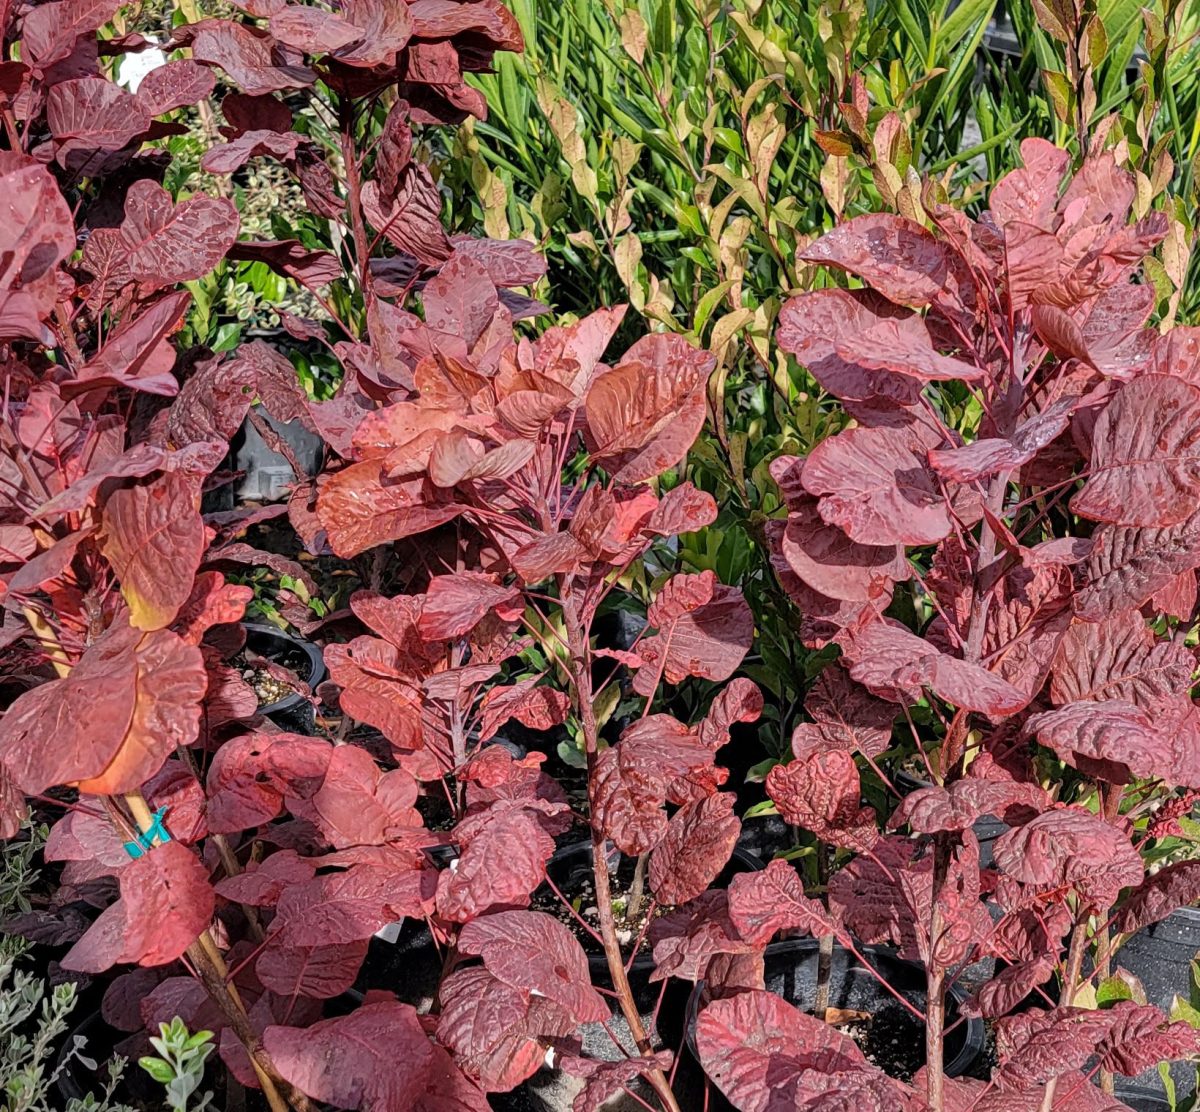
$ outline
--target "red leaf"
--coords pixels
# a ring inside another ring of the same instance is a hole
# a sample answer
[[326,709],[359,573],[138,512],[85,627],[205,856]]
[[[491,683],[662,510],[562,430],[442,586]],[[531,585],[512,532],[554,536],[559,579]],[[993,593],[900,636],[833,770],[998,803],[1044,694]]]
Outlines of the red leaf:
[[1182,861],[1168,866],[1144,879],[1142,883],[1131,891],[1115,915],[1112,925],[1114,930],[1120,933],[1133,933],[1165,918],[1179,908],[1193,905],[1200,901],[1200,861]]
[[899,328],[925,330],[920,318],[902,311],[866,290],[825,289],[807,292],[788,300],[780,310],[777,337],[778,345],[805,366],[823,388],[852,406],[856,402],[876,402],[898,407],[915,405],[920,397],[920,383],[913,378],[891,372],[867,369],[843,358],[836,349],[838,341],[875,326],[882,320],[895,320]]
[[597,760],[594,775],[593,819],[622,852],[632,855],[648,852],[660,841],[667,828],[667,818],[663,807],[672,783],[678,779],[712,767],[714,752],[685,726],[670,716],[659,714],[639,719],[624,731],[618,744],[601,752]]
[[364,32],[358,45],[338,52],[338,60],[347,64],[368,67],[396,64],[398,52],[407,44],[413,32],[413,21],[408,4],[393,0],[349,0],[344,9],[347,18]]
[[72,396],[97,387],[113,385],[168,397],[179,393],[179,384],[172,371],[175,353],[167,338],[180,322],[190,303],[191,295],[185,290],[164,297],[134,319],[124,321],[106,340],[100,351],[61,386],[64,396]]
[[819,512],[825,522],[842,528],[853,541],[863,545],[893,546],[934,543],[951,533],[949,508],[934,477],[925,464],[925,452],[907,428],[876,427],[846,430],[821,442],[808,456],[801,475],[807,491],[820,497]]
[[830,1088],[840,1089],[844,1099],[858,1102],[848,1106],[867,1112],[876,1108],[861,1091],[882,1083],[886,1092],[893,1093],[890,1081],[871,1067],[854,1041],[823,1022],[803,1013],[770,992],[752,991],[711,1003],[700,1012],[696,1030],[696,1046],[705,1071],[735,1107],[744,1112],[764,1112],[783,1107],[799,1109],[820,1108],[810,1100]]
[[1112,783],[1127,783],[1133,777],[1169,776],[1174,764],[1175,754],[1170,739],[1162,735],[1151,713],[1118,698],[1101,701],[1085,701],[1068,704],[1053,711],[1035,715],[1028,720],[1026,728],[1044,745],[1055,750],[1061,758],[1090,776],[1105,779]]
[[564,1072],[586,1079],[586,1083],[576,1096],[572,1105],[572,1112],[593,1112],[613,1097],[627,1088],[634,1079],[654,1070],[669,1071],[675,1058],[670,1051],[659,1051],[649,1056],[636,1056],[616,1061],[601,1062],[591,1059],[564,1056],[559,1059],[559,1066]]
[[831,750],[796,759],[786,765],[775,765],[768,774],[765,787],[785,821],[812,832],[820,839],[842,848],[867,852],[878,838],[874,808],[861,806],[859,774],[851,754],[843,750]]
[[1071,499],[1071,508],[1077,515],[1112,524],[1157,527],[1176,525],[1193,515],[1200,492],[1200,389],[1177,378],[1150,373],[1125,385],[1100,415],[1093,434],[1089,478],[1084,488]]
[[[41,322],[52,314],[57,297],[55,267],[74,251],[74,223],[65,201],[48,169],[30,160],[14,163],[11,153],[0,172],[0,187],[8,201],[8,213],[0,233],[0,336],[50,342],[51,337]],[[28,27],[30,19],[57,6],[48,4],[31,11],[24,24]]]
[[333,748],[321,787],[310,799],[316,824],[334,848],[346,848],[356,845],[383,845],[393,840],[402,841],[405,832],[422,828],[422,819],[415,806],[419,792],[418,784],[409,773],[401,769],[382,772],[368,752],[351,745],[343,745]]
[[570,701],[566,694],[545,686],[537,686],[540,677],[533,677],[510,686],[498,686],[490,688],[480,704],[480,727],[479,738],[481,742],[492,738],[501,727],[511,719],[515,719],[530,729],[541,731],[548,730],[565,722],[570,706]]
[[[54,785],[78,782],[82,790],[98,794],[115,794],[140,788],[178,747],[188,745],[196,736],[206,681],[200,652],[167,630],[144,634],[127,626],[114,627],[87,649],[69,676],[25,692],[15,700],[0,722],[0,759],[21,789],[35,795]],[[54,745],[48,748],[45,739],[54,738]]]
[[1007,438],[980,438],[963,447],[929,451],[928,458],[930,466],[945,479],[956,482],[973,482],[1004,471],[1012,471],[1033,460],[1041,450],[1057,438],[1068,426],[1071,413],[1078,403],[1071,397],[1061,399],[1023,423]]
[[167,62],[146,74],[138,86],[136,96],[139,103],[151,117],[160,116],[179,108],[194,105],[210,96],[215,87],[215,79],[210,71],[190,60],[185,59]]
[[968,268],[954,252],[919,224],[902,216],[879,213],[860,216],[843,222],[798,253],[805,261],[825,264],[860,277],[892,302],[917,307],[933,305],[973,315],[978,294]]
[[199,194],[177,205],[167,191],[151,180],[141,179],[130,185],[125,197],[125,217],[119,229],[97,229],[90,238],[83,257],[84,266],[105,245],[120,253],[121,263],[119,270],[104,280],[115,288],[133,279],[151,290],[198,278],[213,269],[236,239],[239,226],[237,211],[230,201]]
[[825,524],[819,513],[816,500],[809,498],[803,504],[793,505],[781,540],[780,551],[792,571],[811,588],[828,597],[846,601],[867,601],[875,596],[879,580],[900,581],[909,578],[910,570],[901,546],[860,545],[851,540],[840,527]]
[[926,687],[946,701],[963,709],[975,710],[997,719],[1013,713],[1027,705],[1029,698],[1007,681],[975,664],[937,651],[932,645],[895,622],[886,620],[873,622],[862,629],[845,633],[844,655],[850,663],[850,676],[874,694],[891,701],[912,703],[920,699]]
[[864,330],[847,333],[836,341],[834,347],[838,356],[848,362],[870,370],[890,371],[907,375],[922,381],[975,381],[989,374],[985,367],[941,354],[936,350],[924,322],[918,317],[915,321],[893,318],[879,320]]
[[150,966],[167,964],[177,959],[210,924],[216,902],[207,871],[196,855],[179,842],[173,841],[151,849],[125,867],[120,874],[120,899],[102,914],[62,961],[64,968],[96,974],[118,963],[133,963]]
[[485,1095],[456,1068],[447,1052],[430,1041],[414,1008],[398,1002],[365,1003],[348,1016],[325,1020],[305,1029],[270,1025],[263,1033],[264,1047],[281,1076],[313,1099],[360,1112],[391,1112],[399,1108],[419,1112],[489,1112]]
[[247,604],[253,599],[253,587],[227,583],[220,572],[208,571],[197,576],[189,596],[177,615],[174,624],[174,629],[188,644],[199,645],[206,632],[214,626],[239,622],[244,616]]
[[610,1017],[610,1008],[592,986],[586,956],[570,928],[548,915],[529,911],[502,911],[469,922],[459,935],[459,952],[481,957],[488,972],[502,982],[520,991],[526,999],[539,995],[560,1006],[578,1023],[599,1022]]
[[273,906],[289,888],[303,885],[314,878],[316,871],[315,859],[301,858],[294,850],[282,850],[272,854],[255,867],[220,881],[216,886],[216,893],[226,900],[252,906]]
[[320,54],[331,53],[365,37],[363,28],[336,14],[320,9],[289,5],[272,15],[267,25],[272,36],[278,41],[309,54]]
[[729,860],[741,830],[741,823],[733,810],[736,797],[728,793],[718,793],[685,805],[669,820],[665,835],[651,854],[649,871],[651,888],[660,904],[666,906],[681,904],[696,897],[714,881]]
[[657,981],[673,976],[695,981],[705,976],[710,960],[718,954],[748,954],[759,948],[752,942],[742,939],[729,917],[727,892],[710,888],[685,905],[667,911],[653,920],[648,931],[648,940],[653,949],[656,968],[650,980]]
[[890,747],[893,722],[896,716],[895,704],[878,698],[853,681],[841,666],[834,664],[825,668],[806,697],[805,708],[813,719],[813,723],[802,723],[796,727],[791,742],[793,754],[798,758],[805,758],[821,750],[835,749],[860,753],[873,759]]
[[[517,805],[497,803],[482,813],[468,817],[456,826],[454,838],[464,848],[455,868],[441,873],[438,879],[437,908],[442,917],[454,922],[467,922],[493,907],[527,906],[532,892],[545,880],[545,867],[555,848],[553,837],[545,830],[536,811]],[[561,804],[548,806],[563,809]]]
[[487,329],[499,307],[496,288],[482,263],[456,251],[423,290],[421,296],[426,326],[460,339],[471,349]]
[[284,996],[303,996],[319,999],[329,999],[338,996],[353,986],[367,953],[368,941],[362,941],[339,945],[323,945],[308,947],[290,947],[276,944],[272,936],[255,963],[255,971],[264,988]]
[[1069,807],[1045,812],[1027,824],[1004,834],[995,842],[994,855],[997,866],[1020,883],[1075,888],[1090,906],[1102,909],[1111,905],[1121,888],[1141,884],[1145,870],[1140,857],[1123,832],[1095,815]]
[[195,61],[220,68],[247,94],[258,95],[281,90],[303,88],[312,84],[315,78],[313,71],[285,55],[266,32],[239,22],[212,19],[199,23],[191,42],[192,56]]
[[671,683],[679,683],[689,675],[717,681],[728,679],[740,664],[753,640],[753,617],[740,590],[719,583],[712,571],[706,571],[695,575],[678,574],[662,588],[647,612],[647,624],[660,632],[639,641],[638,653],[646,663],[635,676],[634,688],[640,695],[651,695],[662,678]]
[[235,833],[261,825],[277,817],[283,810],[285,797],[307,799],[317,792],[323,782],[333,748],[327,741],[294,734],[263,734],[245,734],[232,739],[219,748],[209,768],[206,785],[209,797],[208,818],[213,833]]
[[375,546],[429,530],[458,516],[463,507],[437,500],[422,479],[388,480],[384,461],[376,459],[348,466],[340,471],[322,477],[317,500],[317,515],[328,536],[330,546],[340,557],[353,557]]
[[1006,780],[989,780],[969,778],[953,782],[948,787],[932,786],[908,793],[889,819],[889,829],[895,829],[907,823],[913,832],[927,834],[943,831],[962,831],[970,828],[981,816],[992,815],[1011,825],[1030,819],[1049,805],[1049,798],[1038,785]]
[[183,472],[168,472],[149,482],[137,483],[114,492],[105,502],[102,517],[101,548],[119,578],[123,595],[130,608],[130,624],[145,630],[160,629],[173,622],[192,592],[194,578],[207,544],[204,524],[199,512],[199,491],[196,483]]
[[721,690],[713,701],[706,716],[699,724],[696,731],[700,741],[715,751],[729,742],[731,726],[736,723],[756,721],[763,711],[763,694],[754,682],[740,676],[732,680]]
[[418,868],[398,869],[392,864],[375,865],[353,863],[347,870],[321,875],[301,887],[290,887],[278,900],[275,924],[282,945],[300,947],[347,944],[367,940],[386,925],[408,917],[422,918],[430,911],[436,874],[429,870]]
[[729,917],[741,938],[756,946],[763,946],[781,931],[797,930],[815,937],[840,933],[840,927],[819,902],[806,896],[801,878],[793,866],[782,860],[777,859],[770,862],[764,871],[740,874],[734,877],[729,888]]
[[1124,610],[1137,609],[1181,575],[1200,565],[1200,514],[1194,514],[1176,525],[1160,528],[1103,525],[1094,531],[1084,574],[1084,582],[1075,595],[1075,612],[1084,621],[1099,622]]
[[646,481],[681,462],[703,427],[707,381],[716,363],[712,354],[692,348],[682,337],[672,334],[651,334],[637,341],[614,368],[594,378],[585,400],[587,445],[594,458],[621,484]]
[[1056,704],[1090,700],[1120,699],[1148,709],[1187,690],[1196,663],[1182,641],[1159,641],[1137,612],[1123,612],[1102,623],[1075,622],[1068,630],[1062,641],[1051,672],[1050,698]]
[[283,276],[293,278],[308,286],[323,286],[341,277],[343,272],[340,264],[331,252],[305,248],[298,239],[281,240],[239,240],[228,250],[227,257],[232,260],[261,262]]
[[472,967],[453,972],[440,986],[437,1034],[440,1042],[453,1052],[456,1061],[489,1092],[511,1090],[543,1067],[550,1039],[571,1035],[576,1025],[562,1008],[546,999],[531,998],[516,987],[501,982],[482,967]]
[[424,599],[418,624],[420,635],[430,640],[452,640],[466,635],[488,615],[494,613],[503,621],[512,621],[520,618],[524,611],[523,599],[517,587],[499,585],[493,576],[480,572],[465,571],[452,575],[436,576],[431,579]]
[[993,185],[989,198],[989,207],[1000,228],[1018,221],[1049,231],[1053,229],[1055,212],[1062,180],[1071,164],[1068,152],[1041,138],[1032,138],[1021,141],[1020,148],[1023,167],[1009,172]]

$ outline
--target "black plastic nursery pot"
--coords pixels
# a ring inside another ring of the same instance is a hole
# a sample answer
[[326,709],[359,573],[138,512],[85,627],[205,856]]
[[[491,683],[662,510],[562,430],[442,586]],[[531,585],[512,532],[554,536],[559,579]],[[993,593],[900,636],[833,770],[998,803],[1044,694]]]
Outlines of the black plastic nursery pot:
[[[863,1050],[886,1069],[890,1058],[907,1055],[910,1076],[924,1061],[925,1027],[903,1007],[847,949],[835,944],[829,972],[829,1007],[850,1012],[865,1013],[873,1017]],[[813,1011],[818,988],[819,942],[814,939],[798,939],[774,943],[765,950],[764,986],[803,1012]],[[966,994],[954,987],[946,997],[945,1073],[951,1077],[968,1073],[979,1059],[985,1048],[985,1027],[982,1019],[959,1019],[958,1008]],[[926,1001],[926,974],[922,965],[900,959],[883,947],[863,946],[860,951],[886,982],[909,1003],[923,1012]],[[687,1014],[687,1046],[694,1059],[699,1060],[694,1035],[706,988],[701,980],[691,994]],[[711,1112],[732,1112],[733,1107],[713,1084],[708,1107]]]
[[241,501],[266,502],[275,501],[288,496],[293,484],[318,473],[324,460],[324,442],[316,433],[304,428],[299,421],[283,422],[276,419],[260,406],[255,406],[255,412],[290,449],[304,473],[298,476],[285,456],[270,449],[248,417],[231,444],[230,461],[234,469],[244,474],[234,493]]
[[[324,678],[326,672],[322,652],[319,646],[291,635],[269,624],[242,623],[246,634],[246,648],[251,652],[283,666],[293,672],[313,690]],[[297,691],[259,707],[259,712],[290,732],[310,733],[315,723],[315,711],[308,699]]]
[[[1186,997],[1191,978],[1191,965],[1200,953],[1200,909],[1183,908],[1131,936],[1114,954],[1113,966],[1125,969],[1140,980],[1146,992],[1148,1002],[1168,1011],[1176,994]],[[1196,1066],[1188,1062],[1171,1063],[1170,1071],[1178,1099],[1191,1095],[1196,1089]],[[1130,1085],[1143,1093],[1165,1100],[1165,1091],[1156,1068],[1129,1080]]]
[[1170,1102],[1162,1093],[1139,1087],[1123,1086],[1118,1083],[1115,1087],[1114,1096],[1135,1112],[1172,1112],[1172,1107]]

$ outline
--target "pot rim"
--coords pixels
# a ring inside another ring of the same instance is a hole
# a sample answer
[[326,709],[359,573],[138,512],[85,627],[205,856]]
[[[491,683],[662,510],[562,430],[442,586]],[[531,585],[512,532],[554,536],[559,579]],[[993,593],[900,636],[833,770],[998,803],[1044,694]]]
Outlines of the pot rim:
[[[962,1047],[956,1055],[944,1065],[945,1075],[952,1077],[961,1076],[982,1053],[986,1044],[986,1028],[982,1018],[961,1016],[964,1035]],[[698,1065],[700,1060],[695,1041],[695,1033],[699,1012],[699,1003],[705,980],[701,978],[693,987],[686,1006],[685,1037],[688,1050]],[[816,952],[820,942],[814,938],[795,938],[771,943],[764,949],[764,957],[792,952]],[[864,955],[871,955],[891,964],[907,966],[924,974],[924,967],[919,963],[900,958],[891,948],[878,945],[861,945],[858,950]],[[959,985],[950,985],[947,994],[958,1006],[967,999],[967,994]],[[835,941],[833,948],[843,950],[853,961],[855,956]]]
[[[309,674],[305,681],[311,689],[315,689],[317,685],[323,681],[326,671],[321,647],[312,642],[288,633],[269,623],[251,622],[241,622],[241,627],[249,633],[257,633],[287,641],[302,651],[309,660]],[[308,701],[298,692],[294,692],[281,699],[258,708],[258,714],[268,715],[292,709]]]

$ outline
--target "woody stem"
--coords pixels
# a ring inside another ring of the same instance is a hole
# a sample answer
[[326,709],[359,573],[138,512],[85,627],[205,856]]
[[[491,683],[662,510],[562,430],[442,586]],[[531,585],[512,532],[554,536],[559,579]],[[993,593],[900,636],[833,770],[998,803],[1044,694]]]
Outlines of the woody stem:
[[[601,937],[610,975],[622,1013],[640,1053],[648,1057],[653,1051],[629,983],[619,942],[613,910],[604,832],[595,820],[597,780],[595,766],[599,751],[598,727],[594,713],[588,638],[576,601],[571,597],[569,580],[564,576],[560,581],[560,595],[570,657],[568,665],[577,700],[577,708],[584,737],[588,774],[593,870]],[[647,1071],[646,1078],[666,1112],[680,1112],[669,1082],[662,1069]]]

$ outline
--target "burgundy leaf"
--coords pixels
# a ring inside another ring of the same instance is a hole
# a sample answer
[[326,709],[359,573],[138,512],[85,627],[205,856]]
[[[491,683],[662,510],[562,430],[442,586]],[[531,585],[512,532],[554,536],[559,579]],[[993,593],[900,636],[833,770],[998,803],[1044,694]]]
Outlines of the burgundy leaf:
[[746,955],[761,947],[741,938],[729,917],[727,893],[717,889],[709,889],[685,905],[668,911],[653,920],[647,933],[657,967],[650,980],[657,981],[673,976],[694,981],[703,978],[711,959],[720,954]]
[[874,808],[861,806],[859,775],[852,755],[844,750],[831,750],[796,759],[785,765],[775,765],[768,774],[765,787],[785,821],[810,831],[822,840],[843,848],[868,851],[878,837]]
[[895,320],[897,328],[926,330],[919,317],[904,312],[866,290],[823,289],[804,293],[785,302],[780,311],[777,338],[779,346],[803,364],[822,387],[847,403],[879,401],[896,406],[914,405],[920,397],[920,383],[914,378],[886,371],[870,370],[845,359],[835,350],[838,341],[875,326],[882,320]]
[[215,87],[215,79],[210,71],[190,60],[183,59],[171,61],[152,70],[143,78],[137,89],[136,98],[150,117],[160,116],[179,108],[194,105],[210,96]]
[[221,880],[216,886],[217,894],[227,900],[252,906],[274,906],[289,888],[303,885],[314,878],[317,866],[312,859],[299,857],[293,850],[282,850],[272,854],[255,867]]
[[197,856],[180,842],[173,841],[149,850],[120,871],[121,898],[103,913],[62,961],[64,968],[85,972],[100,972],[117,963],[133,963],[150,966],[163,965],[178,959],[209,925],[216,901],[205,869]]
[[572,1105],[572,1112],[592,1112],[628,1087],[634,1079],[654,1070],[669,1071],[674,1061],[671,1051],[659,1051],[649,1056],[636,1056],[618,1061],[604,1062],[584,1058],[563,1056],[560,1060],[560,1067],[566,1072],[575,1076],[586,1078],[586,1083],[576,1096]]
[[707,381],[716,363],[712,354],[691,347],[682,337],[672,334],[651,334],[635,343],[615,367],[595,377],[586,397],[587,443],[592,455],[618,482],[631,483],[648,480],[682,461],[703,427]]
[[263,1033],[263,1046],[282,1077],[313,1099],[360,1112],[389,1112],[401,1108],[415,1112],[489,1112],[484,1094],[455,1067],[448,1053],[429,1039],[414,1008],[395,1001],[364,1004],[347,1016],[324,1020],[308,1028],[269,1026]]
[[670,683],[678,683],[690,675],[716,681],[728,679],[745,656],[753,640],[753,617],[740,590],[719,583],[712,571],[707,571],[694,575],[678,574],[662,588],[647,612],[647,623],[659,633],[642,639],[638,645],[638,653],[647,663],[637,673],[633,687],[640,695],[651,695],[663,678]]
[[761,947],[781,931],[798,930],[815,937],[840,933],[840,927],[820,902],[805,895],[802,880],[793,866],[782,860],[777,859],[770,862],[764,871],[739,874],[732,879],[728,895],[729,917],[742,939]]
[[85,167],[100,159],[104,152],[119,150],[149,128],[152,118],[135,97],[113,82],[101,77],[83,77],[54,84],[47,93],[46,120],[55,141],[55,159],[64,167],[82,158]]
[[395,199],[384,199],[374,181],[365,182],[362,192],[363,209],[371,225],[396,247],[427,265],[437,265],[450,257],[453,249],[440,222],[441,199],[427,167],[413,162],[403,173]]
[[431,908],[436,873],[417,867],[403,870],[390,863],[380,865],[353,864],[346,870],[322,875],[301,886],[289,888],[278,900],[275,923],[281,945],[296,947],[342,945],[365,941],[385,926],[407,917],[422,918]]
[[1071,499],[1071,510],[1081,516],[1112,524],[1155,527],[1173,526],[1193,515],[1200,488],[1200,389],[1177,378],[1150,373],[1124,386],[1100,416],[1093,433],[1090,472],[1085,487]]
[[1122,831],[1094,815],[1070,807],[1045,812],[1027,824],[1003,834],[994,845],[995,862],[1000,869],[1021,883],[1075,888],[1089,905],[1099,908],[1110,906],[1122,887],[1140,885],[1144,875],[1144,867],[1138,854]]
[[421,635],[429,640],[452,640],[466,635],[488,615],[494,613],[506,621],[518,619],[524,611],[524,603],[520,593],[515,587],[499,585],[493,576],[480,572],[465,571],[453,575],[437,576],[430,581],[418,624]]
[[29,10],[24,17],[21,29],[22,43],[43,70],[68,57],[74,49],[79,37],[95,31],[110,21],[120,5],[114,0],[58,0]]
[[490,739],[509,720],[514,719],[532,730],[545,731],[563,723],[566,719],[570,706],[570,701],[566,694],[546,686],[537,686],[539,677],[534,677],[510,686],[497,686],[489,689],[480,706],[481,717],[479,738],[481,742]]
[[1029,699],[1010,683],[976,664],[939,652],[929,643],[896,623],[884,620],[871,623],[863,629],[847,632],[844,647],[851,677],[879,697],[898,702],[916,702],[926,687],[950,703],[964,709],[976,710],[993,718],[1001,718],[1023,708]]
[[545,1062],[549,1038],[570,1035],[576,1026],[568,1013],[555,1003],[528,994],[495,978],[485,968],[471,967],[453,972],[439,988],[438,1040],[454,1054],[455,1061],[488,1091],[509,1091],[534,1074]]
[[729,860],[741,830],[741,822],[734,812],[735,795],[727,793],[717,793],[682,807],[669,821],[665,835],[651,854],[649,872],[651,888],[660,904],[666,906],[684,903],[696,897],[714,881]]
[[577,1023],[598,1022],[609,1018],[610,1008],[591,985],[586,956],[571,930],[549,915],[526,911],[502,911],[468,922],[459,935],[459,952],[481,957],[488,972],[502,982],[520,991],[527,999],[538,994],[563,1008]]
[[281,240],[239,240],[230,247],[226,257],[232,260],[262,262],[278,273],[309,286],[323,286],[341,277],[343,272],[340,264],[334,255],[327,251],[305,248],[297,239]]
[[951,532],[950,509],[925,461],[924,453],[906,428],[853,428],[822,441],[807,458],[802,475],[804,486],[811,493],[820,497],[819,512],[825,522],[839,527],[858,544],[885,546],[934,543]]
[[1162,735],[1149,712],[1121,699],[1109,699],[1099,702],[1089,700],[1067,704],[1053,711],[1035,715],[1028,720],[1027,728],[1042,744],[1054,749],[1061,758],[1090,776],[1102,778],[1114,783],[1126,783],[1135,776],[1146,777],[1169,774],[1174,762],[1174,754],[1170,740]]
[[206,20],[199,24],[191,42],[192,56],[195,61],[220,68],[247,94],[260,95],[282,90],[303,88],[312,84],[315,78],[312,70],[298,63],[294,56],[286,56],[268,34],[246,24],[225,20]]
[[916,833],[928,834],[943,831],[960,831],[968,829],[981,817],[988,815],[995,816],[1012,825],[1028,820],[1046,808],[1050,802],[1046,794],[1038,785],[1006,780],[991,780],[968,778],[951,783],[948,787],[934,786],[919,789],[906,795],[889,819],[889,827],[893,830],[906,823]]
[[213,833],[235,833],[261,825],[277,817],[283,810],[285,798],[309,799],[318,791],[324,779],[333,747],[325,740],[284,733],[270,734],[244,734],[226,742],[216,753],[209,768],[206,784],[209,797],[208,818]]

